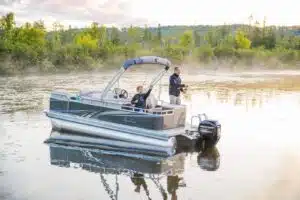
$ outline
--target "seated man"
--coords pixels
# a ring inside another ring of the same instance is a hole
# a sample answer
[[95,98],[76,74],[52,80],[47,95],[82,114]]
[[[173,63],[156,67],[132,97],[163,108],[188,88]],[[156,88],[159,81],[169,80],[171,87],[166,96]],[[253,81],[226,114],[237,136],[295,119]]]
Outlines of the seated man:
[[[137,90],[138,93],[134,95],[134,96],[131,101],[131,105],[132,103],[135,107],[139,108],[144,109],[146,108],[146,100],[150,94],[152,90],[153,86],[150,86],[149,90],[145,93],[141,93],[143,92],[143,86],[139,86],[138,85]],[[138,111],[140,110],[135,110]]]

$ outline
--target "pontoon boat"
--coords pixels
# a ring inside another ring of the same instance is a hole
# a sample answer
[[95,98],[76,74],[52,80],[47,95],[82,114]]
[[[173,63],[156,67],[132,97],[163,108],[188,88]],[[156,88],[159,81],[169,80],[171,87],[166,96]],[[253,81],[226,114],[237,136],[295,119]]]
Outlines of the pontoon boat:
[[144,57],[136,58],[125,61],[121,68],[102,91],[79,92],[79,94],[70,94],[66,92],[56,91],[52,92],[50,98],[50,109],[44,113],[51,119],[53,129],[71,131],[103,138],[113,146],[125,146],[129,148],[137,148],[146,150],[159,149],[165,152],[169,155],[174,155],[176,151],[176,136],[182,135],[191,139],[200,138],[217,143],[220,137],[220,133],[221,125],[216,121],[208,120],[205,114],[192,117],[190,125],[194,125],[193,120],[199,121],[194,127],[190,126],[186,126],[186,105],[173,105],[161,100],[150,98],[147,102],[147,108],[141,111],[137,111],[130,103],[131,99],[127,91],[121,88],[114,88],[114,86],[119,80],[122,75],[131,67],[142,64],[156,64],[164,68],[154,77],[150,85],[155,86],[169,69],[171,65],[170,61],[164,58],[153,56],[146,56]]

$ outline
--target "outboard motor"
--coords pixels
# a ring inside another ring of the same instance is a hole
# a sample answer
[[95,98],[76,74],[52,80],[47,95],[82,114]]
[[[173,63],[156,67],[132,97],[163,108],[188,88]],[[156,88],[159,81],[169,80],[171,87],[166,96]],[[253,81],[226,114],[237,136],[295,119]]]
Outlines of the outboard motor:
[[[214,120],[209,120],[205,114],[203,114],[198,116],[200,120],[198,128],[198,133],[199,133],[201,138],[207,142],[209,142],[214,145],[215,144],[219,141],[221,132],[221,125],[218,121]],[[205,116],[205,120],[201,120],[201,116]]]

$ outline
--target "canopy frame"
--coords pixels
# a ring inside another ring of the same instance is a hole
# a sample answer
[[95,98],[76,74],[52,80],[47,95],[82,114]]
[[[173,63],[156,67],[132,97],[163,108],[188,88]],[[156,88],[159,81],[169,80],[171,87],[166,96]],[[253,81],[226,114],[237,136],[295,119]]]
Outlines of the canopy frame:
[[164,67],[152,80],[150,84],[151,85],[154,87],[168,71],[171,65],[171,63],[168,59],[156,56],[144,56],[142,57],[130,59],[125,61],[120,69],[106,86],[101,95],[101,99],[103,100],[106,96],[107,94],[112,88],[115,84],[117,82],[118,82],[121,77],[125,72],[127,70],[131,67],[135,65],[148,64],[156,64],[160,65]]

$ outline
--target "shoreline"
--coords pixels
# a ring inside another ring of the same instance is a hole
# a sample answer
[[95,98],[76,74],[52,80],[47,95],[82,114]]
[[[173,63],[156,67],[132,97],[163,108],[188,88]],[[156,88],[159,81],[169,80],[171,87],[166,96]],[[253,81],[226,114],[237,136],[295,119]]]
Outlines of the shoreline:
[[[228,63],[220,63],[222,64],[214,63],[209,64],[199,63],[184,63],[179,65],[173,64],[172,67],[176,66],[181,66],[182,70],[188,73],[205,73],[202,75],[209,74],[224,73],[228,73],[232,74],[241,73],[245,75],[258,75],[258,76],[270,74],[271,75],[282,74],[289,75],[300,74],[300,62],[295,66],[284,67],[282,68],[276,67],[242,66],[235,66]],[[103,73],[115,73],[122,66],[117,64],[113,65],[114,66],[107,66],[99,65],[99,67],[89,68],[73,68],[75,69],[59,67],[52,71],[44,71],[40,70],[36,67],[32,67],[27,69],[27,70],[4,74],[0,74],[0,78],[11,77],[41,76],[64,75],[82,74]],[[144,67],[139,66],[135,69],[131,69],[131,71],[146,72],[152,72],[154,68],[148,69]],[[172,68],[171,69],[168,71],[172,71]]]

